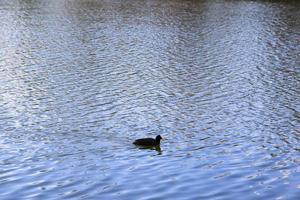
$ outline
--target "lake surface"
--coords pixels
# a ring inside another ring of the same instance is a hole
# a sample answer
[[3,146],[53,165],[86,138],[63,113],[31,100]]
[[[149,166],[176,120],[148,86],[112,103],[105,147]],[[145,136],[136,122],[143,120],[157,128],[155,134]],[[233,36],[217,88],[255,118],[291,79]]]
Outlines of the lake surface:
[[[300,199],[300,3],[296,1],[246,1],[216,0],[210,1],[150,0],[0,0],[0,199],[91,199],[152,200],[170,199],[174,200],[197,199]],[[141,149],[131,144],[134,139],[142,137],[154,137],[159,133],[165,138],[160,149]]]

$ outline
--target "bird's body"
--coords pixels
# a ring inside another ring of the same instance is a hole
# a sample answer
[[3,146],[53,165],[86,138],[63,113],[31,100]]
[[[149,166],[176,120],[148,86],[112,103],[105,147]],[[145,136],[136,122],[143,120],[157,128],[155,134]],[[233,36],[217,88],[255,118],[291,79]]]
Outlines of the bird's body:
[[151,138],[144,138],[138,139],[133,142],[133,144],[143,146],[158,146],[160,145],[160,141],[162,138],[159,134],[155,139]]

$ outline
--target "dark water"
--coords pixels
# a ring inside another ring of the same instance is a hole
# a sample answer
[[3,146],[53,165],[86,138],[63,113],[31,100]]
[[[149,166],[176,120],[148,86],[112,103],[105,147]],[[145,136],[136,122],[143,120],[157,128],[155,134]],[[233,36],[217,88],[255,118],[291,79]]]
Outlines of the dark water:
[[[148,0],[0,0],[0,199],[173,199],[300,199],[300,4],[295,1],[238,1],[218,0],[212,1]],[[165,139],[160,150],[140,149],[131,144],[133,139],[141,137],[153,137],[160,133]]]

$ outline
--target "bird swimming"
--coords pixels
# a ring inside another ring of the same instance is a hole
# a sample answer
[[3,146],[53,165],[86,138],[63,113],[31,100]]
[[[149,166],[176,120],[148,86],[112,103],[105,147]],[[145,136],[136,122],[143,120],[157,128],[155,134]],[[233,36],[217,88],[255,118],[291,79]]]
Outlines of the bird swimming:
[[144,138],[138,139],[133,142],[133,144],[143,146],[159,146],[160,144],[160,140],[163,138],[159,135],[157,135],[155,139],[151,138]]

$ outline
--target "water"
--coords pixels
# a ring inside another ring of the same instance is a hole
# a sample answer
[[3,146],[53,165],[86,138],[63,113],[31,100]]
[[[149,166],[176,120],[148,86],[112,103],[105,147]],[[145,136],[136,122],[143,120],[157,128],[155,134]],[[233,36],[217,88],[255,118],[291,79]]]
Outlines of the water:
[[[295,1],[240,1],[122,0],[51,0],[0,0],[0,199],[181,199],[300,199],[300,193],[300,38],[300,4]],[[134,139],[142,137],[154,137],[159,133],[165,138],[160,149],[140,149],[131,144]]]

